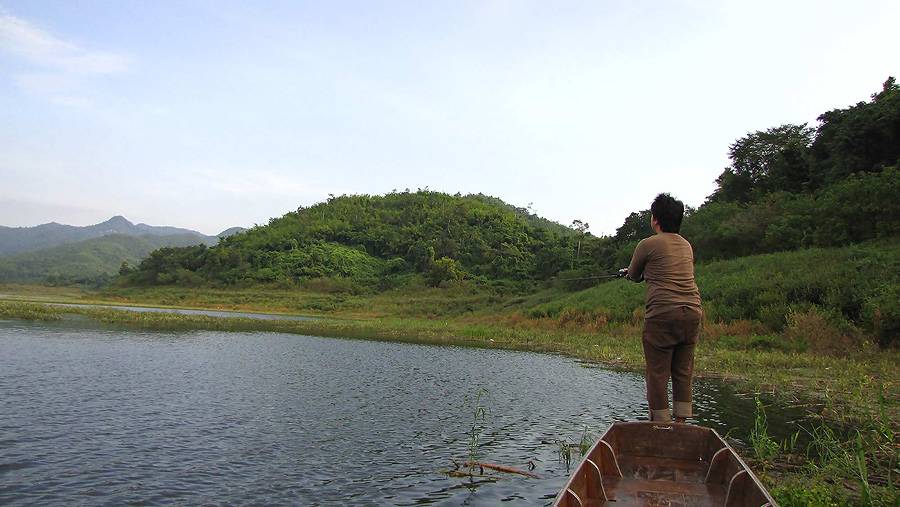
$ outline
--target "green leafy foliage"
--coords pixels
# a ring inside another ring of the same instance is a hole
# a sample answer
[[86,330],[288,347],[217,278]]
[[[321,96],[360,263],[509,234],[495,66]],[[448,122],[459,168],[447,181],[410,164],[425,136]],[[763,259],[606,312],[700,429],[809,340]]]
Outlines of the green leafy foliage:
[[900,87],[891,76],[884,84],[881,92],[872,95],[872,102],[861,102],[847,109],[835,109],[819,116],[819,125],[815,130],[803,125],[785,125],[751,133],[732,144],[729,153],[732,163],[717,180],[718,188],[710,198],[710,202],[744,202],[757,201],[772,192],[804,193],[841,182],[855,173],[880,172],[883,167],[896,165],[900,159]]
[[[717,189],[699,209],[687,209],[680,233],[694,245],[695,260],[708,261],[816,247],[839,247],[882,238],[896,237],[900,230],[900,172],[900,87],[889,77],[880,93],[873,94],[871,102],[863,102],[846,109],[837,109],[821,115],[817,128],[788,124],[750,133],[734,142],[728,151],[733,163],[716,179]],[[586,250],[596,272],[606,272],[627,265],[637,241],[652,234],[649,208],[629,215],[613,237],[589,238]],[[573,268],[582,276],[590,271],[583,262]]]
[[[697,282],[705,301],[708,319],[727,321],[741,319],[758,321],[772,331],[782,332],[791,326],[812,325],[811,320],[798,318],[812,310],[838,328],[851,326],[871,332],[875,330],[880,319],[885,322],[897,318],[896,309],[879,297],[900,285],[900,243],[895,239],[837,249],[811,249],[788,253],[770,254],[743,258],[726,262],[713,262],[697,267]],[[821,332],[801,334],[823,337]],[[885,336],[885,344],[892,339]]]
[[765,463],[771,459],[778,453],[779,445],[768,433],[768,423],[762,402],[756,396],[755,400],[757,409],[757,413],[754,421],[754,425],[751,431],[749,439],[757,461]]
[[896,197],[900,192],[900,169],[894,165],[875,172],[854,174],[843,181],[808,194],[773,193],[756,202],[744,204],[732,202],[710,202],[685,219],[681,234],[693,244],[697,260],[728,259],[749,255],[794,250],[799,248],[843,246],[881,238],[896,237],[900,232],[900,201]]
[[[750,321],[760,325],[760,333],[739,346],[790,351],[815,350],[827,351],[854,344],[860,330],[873,335],[883,347],[900,342],[900,240],[893,238],[842,248],[818,248],[742,257],[732,260],[701,263],[695,267],[696,280],[703,298],[706,320],[712,322]],[[551,298],[526,307],[524,312],[529,318],[563,320],[568,315],[601,317],[609,322],[630,323],[640,321],[645,301],[645,286],[615,279],[585,290]]]
[[694,244],[697,259],[704,260],[733,258],[749,255],[794,250],[800,248],[841,246],[897,235],[900,231],[900,206],[896,197],[900,188],[900,88],[892,77],[883,84],[883,91],[872,95],[872,101],[859,103],[847,109],[837,109],[821,115],[816,130],[803,125],[785,125],[749,134],[730,145],[731,164],[717,180],[718,187],[705,204],[685,218],[682,234]]
[[[168,249],[156,252],[125,278],[126,283],[142,285],[204,282],[231,285],[265,282],[295,283],[323,277],[352,279],[358,285],[377,290],[391,287],[405,275],[418,274],[433,285],[468,278],[487,282],[497,280],[529,282],[554,276],[561,270],[571,266],[580,251],[588,264],[590,247],[580,245],[586,231],[574,231],[558,224],[551,226],[524,211],[483,195],[461,197],[421,190],[417,192],[392,193],[383,196],[345,195],[270,220],[268,224],[223,239],[217,246],[206,249]],[[192,272],[195,277],[188,277],[181,270]]]
[[429,281],[432,286],[438,286],[443,282],[452,282],[464,279],[464,273],[459,264],[456,260],[448,258],[441,258],[432,264],[429,274]]
[[731,145],[729,154],[734,164],[723,172],[717,180],[719,187],[712,197],[712,201],[736,202],[746,202],[775,191],[803,192],[810,184],[810,162],[808,153],[812,138],[813,131],[804,125],[784,125],[749,134]]
[[811,150],[811,156],[818,172],[822,173],[826,181],[837,182],[856,172],[878,172],[881,167],[896,164],[900,158],[900,89],[894,77],[890,77],[884,82],[882,91],[872,95],[871,102],[861,102],[847,109],[837,109],[823,114],[818,118],[821,123]]

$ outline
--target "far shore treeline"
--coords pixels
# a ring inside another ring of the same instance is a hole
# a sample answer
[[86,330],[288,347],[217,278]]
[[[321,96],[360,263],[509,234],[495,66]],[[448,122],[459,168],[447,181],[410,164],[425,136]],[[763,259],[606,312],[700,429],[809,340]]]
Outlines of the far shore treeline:
[[[703,270],[726,270],[720,262],[759,255],[781,281],[755,294],[747,292],[757,283],[735,278],[733,283],[746,289],[709,288],[705,297],[724,319],[731,307],[736,318],[770,319],[773,327],[783,326],[792,312],[817,307],[848,324],[875,334],[882,345],[896,343],[900,324],[897,239],[900,229],[900,90],[892,76],[869,101],[821,114],[817,126],[787,124],[750,133],[730,145],[731,165],[716,179],[717,189],[700,208],[688,210],[681,232],[694,245],[699,279],[712,276]],[[588,232],[588,224],[576,221],[569,227],[537,217],[530,209],[518,208],[486,195],[449,195],[424,189],[392,192],[383,196],[343,195],[290,213],[220,241],[217,245],[158,249],[134,267],[123,263],[117,286],[167,285],[224,287],[256,285],[311,286],[352,293],[374,293],[418,283],[437,287],[465,283],[506,293],[531,293],[545,282],[564,279],[567,290],[584,289],[597,284],[596,278],[626,265],[638,240],[651,234],[648,209],[633,212],[613,236],[595,237]],[[797,263],[798,258],[818,262],[823,256],[807,252],[825,248],[843,252],[828,257],[846,260],[838,279],[813,281],[812,267]],[[811,285],[797,287],[792,278],[807,280]],[[757,299],[771,290],[771,302]],[[798,252],[799,257],[784,257],[786,252]]]

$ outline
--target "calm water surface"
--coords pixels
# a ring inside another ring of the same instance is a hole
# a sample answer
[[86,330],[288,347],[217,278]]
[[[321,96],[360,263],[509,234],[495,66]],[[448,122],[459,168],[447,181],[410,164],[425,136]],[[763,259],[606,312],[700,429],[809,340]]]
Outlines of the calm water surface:
[[[524,505],[548,505],[569,474],[565,463],[559,462],[555,440],[579,441],[586,426],[595,438],[610,422],[645,419],[644,387],[641,375],[586,367],[564,357],[526,352],[263,333],[213,332],[152,332],[86,323],[45,324],[0,320],[0,505],[348,505],[494,505],[504,500]],[[480,401],[487,411],[480,439],[479,460],[533,471],[540,479],[509,475],[487,483],[449,477],[440,471],[453,468],[451,459],[466,459],[478,392],[487,388]],[[703,384],[697,386],[697,421],[726,432],[753,404],[733,400],[722,404],[723,390]]]

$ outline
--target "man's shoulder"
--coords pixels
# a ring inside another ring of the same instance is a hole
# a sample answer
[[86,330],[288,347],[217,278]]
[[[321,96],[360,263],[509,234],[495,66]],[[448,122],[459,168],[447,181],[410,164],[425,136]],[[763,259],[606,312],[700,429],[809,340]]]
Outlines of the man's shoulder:
[[639,242],[647,245],[660,244],[674,242],[686,242],[686,240],[678,234],[674,233],[658,233],[643,239]]
[[673,245],[686,245],[690,247],[690,243],[680,235],[676,233],[660,233],[643,239],[639,242],[638,246],[646,249],[669,248]]
[[659,237],[660,242],[663,242],[679,244],[691,244],[683,237],[677,233],[665,233],[661,234],[657,234],[656,237]]

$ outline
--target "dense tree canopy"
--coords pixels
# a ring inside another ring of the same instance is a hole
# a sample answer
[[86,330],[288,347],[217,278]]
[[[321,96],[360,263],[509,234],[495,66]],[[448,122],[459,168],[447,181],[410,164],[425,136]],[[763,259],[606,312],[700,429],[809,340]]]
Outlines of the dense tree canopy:
[[705,204],[685,220],[682,233],[694,244],[697,259],[722,259],[815,246],[839,246],[895,235],[900,231],[900,207],[895,196],[900,192],[900,88],[892,77],[883,84],[883,91],[872,95],[872,101],[859,103],[846,109],[836,109],[819,116],[819,126],[814,129],[801,125],[785,125],[751,133],[732,144],[729,153],[733,163],[716,180],[718,187]]
[[710,198],[710,202],[744,202],[759,201],[776,192],[786,192],[794,194],[811,193],[823,187],[840,183],[855,173],[881,172],[882,168],[896,165],[900,159],[900,89],[892,76],[884,84],[881,92],[872,95],[872,102],[861,102],[847,109],[836,109],[818,116],[819,126],[815,130],[804,125],[785,125],[751,133],[732,144],[729,153],[732,163],[717,179],[718,188]]
[[[345,195],[273,219],[267,224],[224,239],[213,248],[164,249],[156,252],[127,277],[130,283],[149,284],[212,282],[226,284],[285,281],[330,277],[348,278],[363,286],[385,288],[417,276],[433,285],[466,278],[488,281],[531,282],[550,278],[575,267],[579,252],[588,253],[579,243],[585,233],[534,217],[526,210],[509,206],[496,199],[480,195],[462,197],[421,190],[417,192],[394,192],[383,196]],[[584,264],[590,261],[585,254]]]
[[729,155],[732,160],[732,166],[726,169],[717,180],[718,188],[712,197],[712,201],[737,202],[747,202],[761,197],[773,191],[803,192],[811,186],[808,153],[812,140],[813,130],[804,125],[793,125],[789,124],[749,134],[731,145]]
[[838,109],[825,113],[818,118],[821,123],[810,151],[816,171],[827,183],[837,183],[855,173],[866,172],[879,172],[883,167],[896,165],[900,159],[900,87],[896,83],[895,78],[891,77],[885,81],[881,92],[872,95],[872,102],[861,102],[847,109]]

